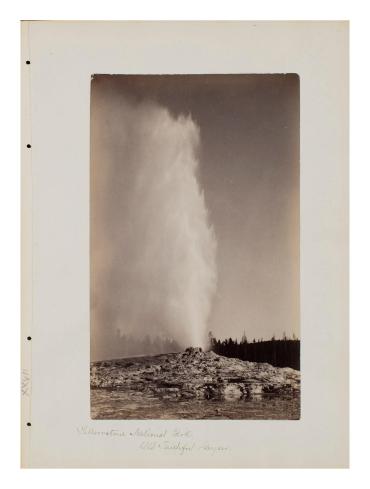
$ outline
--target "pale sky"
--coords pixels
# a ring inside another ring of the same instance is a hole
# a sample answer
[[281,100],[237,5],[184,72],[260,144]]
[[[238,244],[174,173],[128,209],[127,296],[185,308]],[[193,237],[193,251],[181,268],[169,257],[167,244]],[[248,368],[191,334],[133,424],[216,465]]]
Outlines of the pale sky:
[[[200,140],[198,177],[217,242],[217,286],[212,302],[207,328],[217,337],[241,337],[244,331],[249,339],[279,337],[284,333],[299,336],[299,87],[299,79],[296,74],[282,75],[244,75],[116,76],[98,75],[92,83],[92,123],[99,124],[99,104],[110,103],[123,99],[133,102],[154,102],[167,109],[175,117],[180,114],[189,115],[199,129]],[[99,302],[110,302],[105,317],[95,318],[95,322],[113,320],[115,306],[114,302],[122,299],[114,293],[114,280],[109,284],[96,285]],[[106,226],[120,228],[122,219],[114,210],[117,196],[112,192],[105,196],[105,206],[111,206],[111,223],[92,221],[92,247],[94,243],[94,225],[97,234],[103,233]],[[92,142],[92,170],[95,174],[91,190],[92,209],[98,209],[101,195],[93,189],[99,182],[98,160],[96,156],[98,143]],[[125,172],[124,155],[119,159],[112,156],[108,178],[114,179],[114,160],[124,166],[116,171]],[[119,152],[120,127],[113,127]],[[105,253],[117,253],[112,245]]]

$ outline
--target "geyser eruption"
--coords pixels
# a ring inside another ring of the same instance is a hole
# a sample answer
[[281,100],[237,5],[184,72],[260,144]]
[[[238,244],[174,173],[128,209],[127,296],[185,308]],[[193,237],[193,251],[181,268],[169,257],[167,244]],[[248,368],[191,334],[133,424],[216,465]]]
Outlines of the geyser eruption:
[[189,115],[174,116],[165,108],[153,103],[133,103],[111,96],[108,91],[96,90],[92,102],[91,256],[93,357],[102,357],[119,330],[122,334],[140,337],[162,335],[173,339],[182,347],[206,345],[207,322],[216,285],[216,238],[209,221],[203,192],[197,177],[199,162],[197,154],[200,141],[200,129]]

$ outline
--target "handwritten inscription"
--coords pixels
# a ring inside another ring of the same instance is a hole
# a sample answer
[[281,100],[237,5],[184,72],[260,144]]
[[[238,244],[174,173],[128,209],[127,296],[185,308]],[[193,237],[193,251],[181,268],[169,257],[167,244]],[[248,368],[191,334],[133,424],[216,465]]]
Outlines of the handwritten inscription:
[[200,451],[207,453],[212,456],[223,453],[229,449],[228,446],[221,444],[201,441],[197,440],[192,431],[175,429],[169,430],[165,429],[161,430],[157,430],[137,428],[127,431],[115,429],[99,430],[93,427],[85,426],[77,427],[77,432],[79,435],[99,437],[103,438],[112,437],[119,437],[134,440],[139,449],[147,452],[160,451],[167,453],[175,453],[182,456],[193,452]]
[[21,392],[22,396],[29,396],[30,390],[30,382],[31,378],[28,370],[26,369],[22,369],[21,374]]

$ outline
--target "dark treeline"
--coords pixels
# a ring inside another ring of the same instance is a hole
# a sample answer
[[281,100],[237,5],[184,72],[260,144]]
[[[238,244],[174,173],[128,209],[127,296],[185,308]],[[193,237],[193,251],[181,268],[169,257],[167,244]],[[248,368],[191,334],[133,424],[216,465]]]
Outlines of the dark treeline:
[[254,340],[249,342],[244,334],[240,342],[231,338],[223,340],[215,339],[210,332],[210,339],[211,349],[216,353],[228,357],[238,358],[245,361],[269,363],[274,366],[281,367],[290,367],[300,371],[300,340],[293,336],[293,339],[284,338],[280,339],[271,338],[271,340]]

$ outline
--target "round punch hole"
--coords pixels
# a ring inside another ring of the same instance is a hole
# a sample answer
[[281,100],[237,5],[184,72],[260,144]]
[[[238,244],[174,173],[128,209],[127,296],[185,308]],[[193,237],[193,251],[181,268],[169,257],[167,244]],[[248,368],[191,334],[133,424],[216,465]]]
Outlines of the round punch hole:
[[31,144],[27,144],[27,148],[31,148]]
[[30,427],[31,425],[31,423],[29,422],[27,422],[27,426]]
[[28,65],[32,64],[31,63],[30,60],[27,60],[26,63]]
[[27,338],[28,342],[29,341],[32,339],[29,335]]

